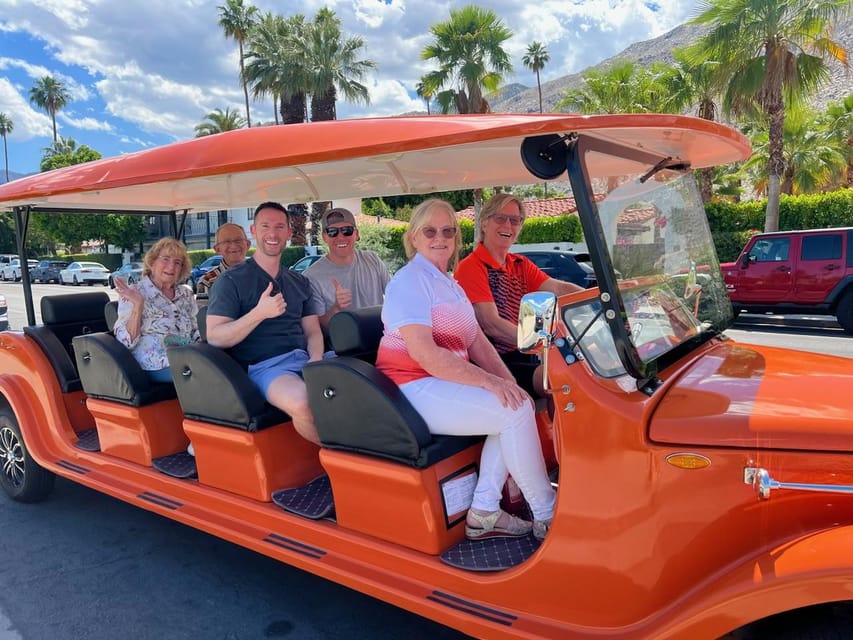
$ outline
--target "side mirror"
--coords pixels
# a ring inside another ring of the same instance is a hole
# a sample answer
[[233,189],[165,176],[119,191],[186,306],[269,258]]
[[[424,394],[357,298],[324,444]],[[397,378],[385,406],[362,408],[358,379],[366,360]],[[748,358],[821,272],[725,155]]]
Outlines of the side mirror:
[[555,294],[547,292],[535,292],[524,295],[521,301],[519,312],[517,342],[518,349],[524,353],[532,353],[548,347],[554,334],[556,319],[557,299]]
[[548,381],[548,352],[555,330],[557,303],[556,295],[548,292],[534,292],[523,296],[520,304],[518,325],[517,344],[520,351],[524,353],[532,353],[541,351],[543,383],[542,387],[545,392],[550,392]]
[[752,256],[748,254],[744,254],[742,257],[741,262],[741,267],[743,268],[747,268],[751,262],[755,260],[754,256]]

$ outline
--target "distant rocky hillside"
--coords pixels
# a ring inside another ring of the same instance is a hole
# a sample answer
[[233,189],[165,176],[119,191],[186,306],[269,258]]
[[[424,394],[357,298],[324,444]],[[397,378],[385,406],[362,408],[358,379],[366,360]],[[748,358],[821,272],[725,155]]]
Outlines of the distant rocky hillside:
[[[12,181],[22,177],[24,177],[31,174],[24,174],[15,172],[10,170],[9,173],[9,181]],[[0,185],[6,182],[5,174],[5,170],[0,167]]]
[[[632,44],[620,53],[580,72],[564,76],[542,84],[543,111],[552,111],[566,89],[582,87],[582,75],[591,70],[602,70],[618,60],[630,60],[644,66],[656,61],[672,63],[672,50],[686,47],[707,31],[707,27],[701,26],[682,25],[665,34],[650,40]],[[505,90],[490,98],[492,111],[503,113],[538,112],[538,94],[535,86],[519,92],[520,85],[513,84],[510,91]],[[814,105],[822,109],[830,101],[838,100],[853,92],[853,71],[835,63],[831,69],[831,79],[815,96]],[[833,35],[847,50],[853,60],[853,17],[837,25]]]

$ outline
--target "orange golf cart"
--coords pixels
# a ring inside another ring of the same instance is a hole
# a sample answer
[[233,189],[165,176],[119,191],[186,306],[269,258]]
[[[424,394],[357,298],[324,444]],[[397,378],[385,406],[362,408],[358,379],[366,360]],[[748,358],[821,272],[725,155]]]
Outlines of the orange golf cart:
[[853,597],[853,400],[853,367],[848,359],[736,343],[723,334],[733,316],[692,170],[744,160],[751,150],[744,136],[721,124],[675,115],[576,116],[556,114],[384,118],[245,129],[39,174],[0,186],[0,207],[15,213],[21,259],[32,213],[117,212],[171,216],[175,232],[188,212],[253,206],[268,199],[288,203],[527,184],[545,180],[569,180],[599,286],[559,298],[541,292],[524,297],[519,320],[519,346],[542,357],[554,414],[542,400],[536,418],[558,499],[548,538],[463,540],[464,514],[471,501],[482,443],[478,438],[433,436],[396,387],[372,365],[382,326],[377,308],[337,314],[329,332],[338,357],[306,367],[304,375],[322,444],[319,448],[297,437],[287,416],[269,406],[229,354],[203,342],[169,349],[174,385],[152,385],[110,331],[115,312],[103,291],[43,297],[37,325],[26,271],[23,275],[30,326],[0,333],[0,483],[10,498],[33,503],[49,494],[56,474],[482,638],[658,639],[842,637]]

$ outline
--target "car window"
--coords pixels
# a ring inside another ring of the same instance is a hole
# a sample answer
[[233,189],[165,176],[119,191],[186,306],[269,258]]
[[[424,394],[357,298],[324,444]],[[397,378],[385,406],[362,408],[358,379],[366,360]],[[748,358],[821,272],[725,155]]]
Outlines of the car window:
[[842,238],[841,234],[827,234],[825,235],[813,235],[803,236],[802,241],[802,260],[833,260],[840,259],[842,255]]
[[754,256],[756,262],[767,262],[788,260],[790,244],[790,237],[783,237],[781,238],[771,238],[758,240],[750,251],[749,255]]

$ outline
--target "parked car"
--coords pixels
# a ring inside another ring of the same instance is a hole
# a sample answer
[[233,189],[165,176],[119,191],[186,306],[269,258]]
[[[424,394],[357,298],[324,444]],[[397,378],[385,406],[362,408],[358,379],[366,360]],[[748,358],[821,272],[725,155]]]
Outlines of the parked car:
[[320,253],[315,255],[307,255],[299,260],[290,267],[290,270],[300,273],[304,272],[310,266],[323,257]]
[[759,313],[835,315],[839,323],[846,332],[853,334],[853,228],[843,228],[777,232],[757,234],[751,238],[735,262],[721,265],[727,290],[736,315],[742,311]]
[[[0,269],[0,280],[7,281],[19,281],[22,276],[20,259],[16,257]],[[35,260],[28,260],[28,270],[32,270],[39,262]]]
[[77,286],[83,282],[90,286],[98,282],[107,287],[110,271],[100,263],[92,262],[72,262],[67,268],[60,271],[60,284],[65,285],[70,284]]
[[189,284],[191,285],[193,291],[197,292],[197,283],[201,278],[202,276],[215,267],[219,265],[222,260],[222,255],[215,255],[208,258],[198,265],[195,266],[191,271]]
[[42,260],[30,271],[30,278],[32,282],[60,283],[59,272],[68,267],[70,263],[66,261]]
[[597,286],[597,279],[590,261],[589,253],[582,253],[552,250],[538,250],[534,251],[522,250],[516,255],[524,255],[532,261],[549,276],[556,279],[571,282],[585,288]]
[[9,328],[8,317],[8,310],[7,303],[6,299],[4,295],[0,294],[0,331],[4,331]]
[[115,288],[115,278],[119,278],[123,280],[128,284],[133,284],[137,283],[142,279],[143,267],[143,263],[139,262],[132,262],[123,265],[118,269],[110,274],[108,280],[110,288]]

